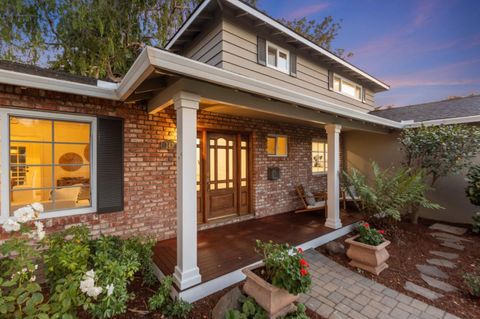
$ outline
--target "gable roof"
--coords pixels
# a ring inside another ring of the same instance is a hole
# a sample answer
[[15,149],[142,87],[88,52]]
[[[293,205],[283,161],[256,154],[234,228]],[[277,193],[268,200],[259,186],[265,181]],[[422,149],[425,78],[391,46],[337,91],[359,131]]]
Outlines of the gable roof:
[[411,121],[418,122],[439,120],[444,119],[463,118],[467,117],[480,116],[480,95],[476,95],[460,98],[456,98],[440,101],[426,103],[375,111],[370,112],[370,114],[396,121]]
[[187,39],[182,39],[182,37],[190,37],[192,32],[199,34],[203,28],[194,26],[195,23],[202,24],[205,22],[198,22],[203,14],[209,14],[219,8],[223,9],[228,6],[241,13],[236,15],[244,19],[248,18],[258,22],[257,27],[261,25],[271,28],[294,41],[290,44],[309,51],[311,55],[316,55],[335,67],[348,74],[350,74],[364,81],[368,82],[375,92],[389,90],[390,86],[345,60],[325,49],[264,13],[240,0],[204,0],[194,11],[191,15],[168,42],[164,49],[172,50],[181,42],[188,42]]

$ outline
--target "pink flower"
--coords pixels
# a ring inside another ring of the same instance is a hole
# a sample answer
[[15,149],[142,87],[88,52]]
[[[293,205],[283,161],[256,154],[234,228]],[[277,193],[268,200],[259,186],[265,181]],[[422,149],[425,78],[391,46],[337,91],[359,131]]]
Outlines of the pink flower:
[[379,233],[383,235],[385,234],[385,231],[383,230],[378,230]]

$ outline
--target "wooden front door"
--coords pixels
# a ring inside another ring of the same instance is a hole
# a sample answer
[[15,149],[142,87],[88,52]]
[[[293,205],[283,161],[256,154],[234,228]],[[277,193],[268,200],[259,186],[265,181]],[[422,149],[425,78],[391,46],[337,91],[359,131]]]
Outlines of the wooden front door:
[[248,152],[248,138],[239,134],[202,132],[203,147],[198,144],[199,150],[202,149],[203,153],[200,160],[199,174],[197,180],[199,193],[198,194],[199,214],[198,219],[200,223],[228,217],[234,217],[243,214],[249,214],[249,186],[248,169],[249,165]]

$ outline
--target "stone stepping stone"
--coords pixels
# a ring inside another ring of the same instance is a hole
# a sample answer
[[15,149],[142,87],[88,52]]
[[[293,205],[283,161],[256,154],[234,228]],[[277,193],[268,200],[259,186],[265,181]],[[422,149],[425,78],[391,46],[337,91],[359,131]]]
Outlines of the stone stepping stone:
[[421,273],[421,278],[430,286],[441,290],[447,292],[452,292],[457,290],[457,288],[449,284],[442,281],[436,279],[432,277],[422,274]]
[[455,243],[449,242],[443,242],[439,245],[446,247],[458,250],[463,251],[465,247],[463,245]]
[[473,241],[459,236],[447,233],[441,232],[434,232],[429,234],[434,237],[442,240],[455,241],[473,242]]
[[437,267],[436,266],[426,265],[418,265],[417,263],[416,267],[421,273],[426,275],[439,278],[446,279],[448,278],[448,275]]
[[444,259],[432,258],[434,259],[426,259],[427,263],[438,266],[454,269],[452,268],[456,268],[456,264],[448,260]]
[[429,251],[430,254],[447,259],[451,260],[456,259],[460,256],[459,255],[455,253],[451,253],[440,251]]
[[431,290],[415,284],[411,282],[407,281],[405,284],[404,289],[420,295],[430,300],[435,300],[443,296],[442,294],[435,292]]
[[433,230],[438,230],[444,232],[450,233],[456,235],[463,235],[465,234],[467,230],[466,228],[453,226],[448,225],[440,223],[436,223],[432,225],[429,228]]

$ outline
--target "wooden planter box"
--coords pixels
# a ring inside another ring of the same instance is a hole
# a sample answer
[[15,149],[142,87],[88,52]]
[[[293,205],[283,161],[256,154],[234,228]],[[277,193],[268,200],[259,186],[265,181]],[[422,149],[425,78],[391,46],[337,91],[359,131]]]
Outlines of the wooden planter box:
[[355,240],[360,236],[356,234],[356,236],[346,239],[345,242],[350,245],[347,251],[347,255],[351,260],[349,264],[354,267],[360,268],[376,275],[378,275],[389,266],[386,263],[390,256],[386,248],[391,242],[386,240],[381,244],[377,246],[368,245]]
[[254,299],[261,307],[265,309],[268,314],[269,318],[276,318],[285,315],[290,312],[295,311],[295,307],[293,303],[299,299],[299,295],[293,295],[283,289],[276,287],[269,283],[259,276],[254,273],[253,270],[264,267],[263,262],[262,264],[254,267],[244,269],[243,272],[246,276],[246,281],[243,288],[246,294]]

